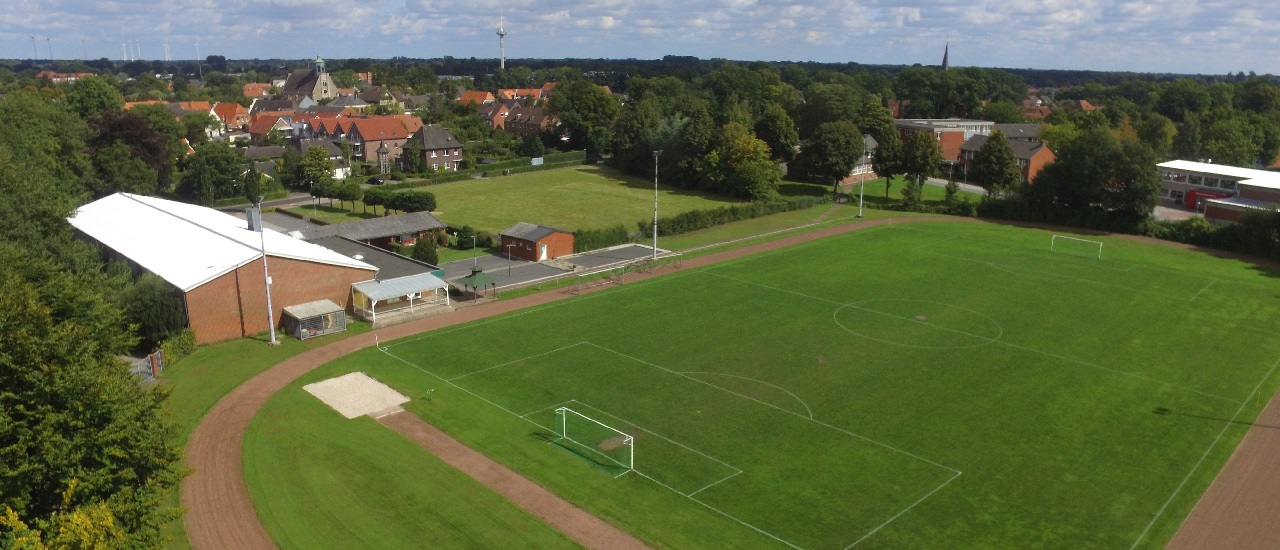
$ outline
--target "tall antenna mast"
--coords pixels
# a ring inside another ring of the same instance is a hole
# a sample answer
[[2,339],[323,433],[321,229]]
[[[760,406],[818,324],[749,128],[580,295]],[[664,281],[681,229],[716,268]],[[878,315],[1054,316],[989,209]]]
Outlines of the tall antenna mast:
[[36,44],[36,40],[33,34],[28,36],[32,39],[33,51],[33,61],[38,60],[38,53]]
[[46,41],[49,54],[49,58],[52,64],[53,58],[53,56],[51,46],[51,41],[49,37],[46,37]]
[[504,42],[506,34],[505,27],[505,15],[500,13],[500,24],[497,33],[500,40],[500,69],[505,69],[505,46]]
[[164,58],[166,63],[171,62],[171,58],[168,39],[166,38],[163,44]]
[[85,44],[85,40],[82,36],[80,39],[82,46],[82,61],[85,61],[87,58],[87,47]]
[[195,42],[195,46],[197,54],[196,59],[198,70],[198,77],[202,79],[202,60],[200,57],[199,42],[197,37]]

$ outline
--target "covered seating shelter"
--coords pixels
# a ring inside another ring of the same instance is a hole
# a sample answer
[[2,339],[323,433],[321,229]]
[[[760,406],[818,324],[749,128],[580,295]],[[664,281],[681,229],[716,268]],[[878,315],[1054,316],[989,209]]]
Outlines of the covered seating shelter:
[[440,305],[449,306],[448,284],[429,272],[380,281],[372,280],[352,284],[353,302],[355,313],[373,322],[377,322],[377,312],[387,313],[406,309],[411,311],[416,307]]
[[496,293],[496,283],[494,279],[483,271],[483,268],[477,267],[473,267],[471,274],[454,280],[456,284],[462,285],[464,290],[470,289],[470,291],[478,297],[482,296],[484,289],[489,288]]

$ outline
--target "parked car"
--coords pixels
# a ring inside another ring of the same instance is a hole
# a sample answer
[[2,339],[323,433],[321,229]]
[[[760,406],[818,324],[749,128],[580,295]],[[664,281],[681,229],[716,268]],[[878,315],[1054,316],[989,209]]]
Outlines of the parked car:
[[376,176],[372,176],[367,181],[369,184],[378,185],[385,183],[385,181],[383,178]]

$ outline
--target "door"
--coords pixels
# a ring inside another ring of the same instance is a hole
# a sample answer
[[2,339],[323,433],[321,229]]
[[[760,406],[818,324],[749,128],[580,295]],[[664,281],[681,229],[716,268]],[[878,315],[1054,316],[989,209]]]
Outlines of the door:
[[539,261],[543,261],[547,260],[547,244],[539,244]]

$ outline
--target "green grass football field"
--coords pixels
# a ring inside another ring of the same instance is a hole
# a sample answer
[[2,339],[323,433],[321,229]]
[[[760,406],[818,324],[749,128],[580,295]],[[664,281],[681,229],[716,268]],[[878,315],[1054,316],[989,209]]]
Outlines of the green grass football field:
[[[460,500],[491,498],[491,493],[450,478],[426,457],[371,420],[346,421],[301,391],[301,384],[362,370],[413,398],[405,407],[472,446],[657,547],[899,548],[904,547],[1162,547],[1221,467],[1277,384],[1280,308],[1275,276],[1246,263],[1155,245],[1102,237],[1102,258],[1095,244],[1060,240],[1050,252],[1051,232],[980,223],[912,223],[883,226],[625,285],[525,311],[393,342],[340,359],[304,377],[275,397],[254,422],[246,441],[246,479],[268,529],[282,546],[380,547],[384,541],[434,541],[441,547],[462,547],[502,525],[522,525],[516,513],[439,515],[441,492]],[[600,436],[576,442],[558,438],[557,407],[569,407],[634,437],[635,470],[616,468],[621,451]],[[536,528],[530,532],[553,546],[563,541]],[[323,536],[306,534],[317,524],[327,525]]]

